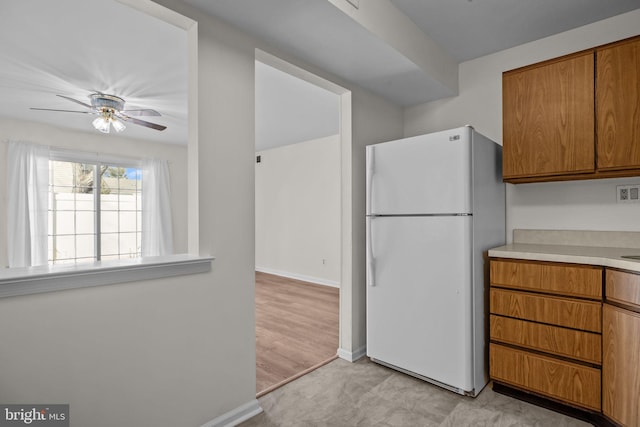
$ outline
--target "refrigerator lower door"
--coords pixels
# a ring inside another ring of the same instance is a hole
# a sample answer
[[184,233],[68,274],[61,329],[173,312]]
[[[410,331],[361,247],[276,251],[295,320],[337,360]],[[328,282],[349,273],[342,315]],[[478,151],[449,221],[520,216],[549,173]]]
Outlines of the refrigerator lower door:
[[368,217],[368,268],[367,293],[367,355],[375,360],[394,366],[450,387],[461,393],[473,391],[472,318],[472,258],[471,254],[472,218],[468,216],[423,216],[417,217]]

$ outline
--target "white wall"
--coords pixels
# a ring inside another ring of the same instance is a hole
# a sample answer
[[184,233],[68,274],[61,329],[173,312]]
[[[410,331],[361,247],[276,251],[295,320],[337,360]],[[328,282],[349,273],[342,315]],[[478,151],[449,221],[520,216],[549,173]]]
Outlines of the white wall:
[[[278,53],[220,21],[204,16],[181,0],[160,0],[156,1],[198,21],[198,121],[199,252],[216,256],[211,273],[0,299],[0,360],[7,369],[0,369],[0,403],[45,402],[70,402],[74,425],[98,427],[120,425],[197,426],[255,401],[255,342],[254,269],[255,265],[254,218],[254,72],[255,48]],[[311,71],[353,90],[353,123],[350,155],[341,157],[351,165],[353,189],[351,194],[353,246],[349,250],[354,263],[349,278],[352,285],[341,304],[348,304],[346,320],[341,317],[341,345],[348,350],[365,345],[364,270],[365,144],[402,137],[402,110],[348,83],[338,82],[323,71],[298,63]],[[131,3],[151,4],[142,0]],[[296,64],[295,58],[284,58]]]
[[[97,427],[124,426],[199,426],[219,416],[255,400],[254,238],[254,42],[220,22],[204,19],[188,9],[185,13],[198,19],[199,123],[197,133],[199,143],[199,240],[201,253],[215,255],[211,273],[0,299],[0,362],[0,401],[11,403],[40,402],[70,403],[72,425]],[[180,1],[170,1],[176,8],[187,7]],[[118,146],[125,154],[133,144]]]
[[340,286],[340,137],[336,135],[257,152],[262,161],[255,164],[256,228],[256,269],[318,283]]
[[[417,106],[405,110],[405,137],[468,124],[473,125],[479,132],[498,142],[502,143],[502,72],[544,60],[633,36],[639,34],[640,9],[618,16],[460,64],[460,96]],[[552,229],[628,230],[640,231],[640,205],[624,205],[615,203],[615,186],[625,183],[640,183],[640,178],[635,178],[511,185],[507,185],[507,237],[511,238],[512,230],[518,228]]]
[[[0,118],[0,141],[12,140],[27,141],[43,145],[66,149],[77,150],[137,158],[155,157],[168,160],[171,178],[172,202],[172,211],[174,227],[174,248],[176,253],[187,253],[187,201],[186,197],[187,179],[187,146],[156,143],[126,138],[126,130],[124,136],[111,134],[105,135],[93,130],[87,121],[90,130],[86,132],[79,132],[38,123],[4,118]],[[6,203],[6,169],[2,166],[0,178],[0,266],[7,266],[6,217],[7,210]],[[0,165],[6,164],[8,144],[0,142]]]

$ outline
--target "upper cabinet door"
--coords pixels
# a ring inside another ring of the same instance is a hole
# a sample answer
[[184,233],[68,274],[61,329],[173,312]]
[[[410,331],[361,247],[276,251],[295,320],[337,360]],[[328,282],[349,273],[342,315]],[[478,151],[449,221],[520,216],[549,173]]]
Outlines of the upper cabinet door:
[[554,176],[595,172],[594,113],[594,51],[588,51],[503,73],[503,176],[505,180],[516,178]]
[[640,39],[635,39],[599,49],[597,53],[596,65],[597,133],[597,157],[598,169],[624,169],[640,167]]

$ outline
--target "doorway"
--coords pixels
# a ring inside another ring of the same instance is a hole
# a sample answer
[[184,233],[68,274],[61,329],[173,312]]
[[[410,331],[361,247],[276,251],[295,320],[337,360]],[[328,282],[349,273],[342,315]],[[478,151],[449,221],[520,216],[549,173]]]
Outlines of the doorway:
[[[256,388],[259,396],[335,358],[339,347],[340,299],[343,269],[342,201],[343,145],[341,130],[341,95],[300,76],[300,72],[312,75],[263,52],[256,53],[256,310]],[[298,72],[288,73],[293,68]]]

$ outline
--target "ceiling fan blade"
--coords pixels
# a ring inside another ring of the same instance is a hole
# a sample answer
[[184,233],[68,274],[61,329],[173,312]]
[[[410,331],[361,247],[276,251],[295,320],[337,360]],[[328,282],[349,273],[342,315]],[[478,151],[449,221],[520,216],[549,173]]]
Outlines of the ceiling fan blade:
[[153,123],[134,118],[121,113],[117,114],[116,113],[116,117],[120,118],[125,121],[157,130],[161,131],[166,129],[166,126],[160,125]]
[[87,108],[91,109],[94,108],[90,105],[81,101],[75,99],[62,95],[56,95],[59,97],[63,98],[81,105]]
[[123,110],[122,113],[124,113],[128,115],[129,116],[161,116],[161,114],[155,110],[151,109],[136,109],[132,110]]
[[88,114],[94,114],[94,112],[92,111],[82,111],[68,110],[54,109],[40,108],[36,108],[32,107],[29,109],[34,110],[46,111],[65,112],[77,113]]

